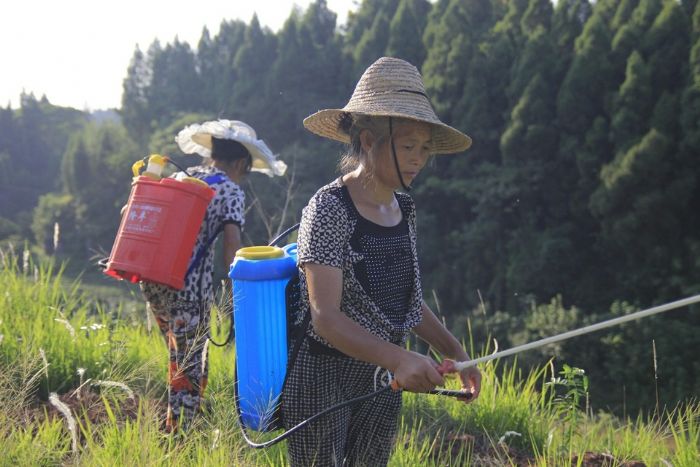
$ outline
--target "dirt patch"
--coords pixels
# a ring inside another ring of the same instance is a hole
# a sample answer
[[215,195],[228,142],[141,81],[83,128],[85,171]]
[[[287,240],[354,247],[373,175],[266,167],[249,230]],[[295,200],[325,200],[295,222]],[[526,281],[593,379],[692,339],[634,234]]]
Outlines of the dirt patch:
[[[83,390],[79,393],[75,391],[58,396],[60,402],[69,408],[72,415],[82,423],[89,422],[90,425],[99,425],[105,423],[110,423],[110,416],[105,403],[105,399],[97,392],[90,390]],[[134,397],[106,398],[110,409],[117,423],[136,419],[138,414],[141,401],[138,395],[134,395]],[[43,401],[30,408],[28,415],[30,420],[40,422],[46,419],[65,418],[56,406],[47,401]],[[162,402],[151,400],[144,400],[142,404],[155,405],[158,412],[164,414],[167,406]]]
[[[455,461],[464,460],[469,457],[471,464],[486,467],[509,465],[518,466],[528,466],[535,465],[535,460],[528,453],[509,446],[504,443],[495,445],[486,437],[460,433],[448,433],[436,446],[433,453],[435,458],[442,457]],[[467,456],[470,451],[471,455]]]
[[[646,467],[645,463],[638,461],[633,461],[621,462],[613,457],[612,455],[604,453],[598,453],[586,452],[583,456],[581,465],[585,467],[611,467],[615,466],[624,467]],[[572,465],[578,465],[578,456],[574,456],[572,459]]]
[[[449,433],[436,444],[433,450],[433,458],[439,458],[457,460],[467,458],[467,453],[471,452],[470,458],[472,465],[478,465],[484,467],[493,467],[507,465],[521,467],[527,467],[537,465],[536,459],[528,452],[509,446],[505,443],[495,443],[486,437],[477,436],[461,433]],[[580,465],[584,467],[646,467],[645,463],[638,461],[628,461],[622,462],[609,454],[601,453],[585,452]],[[578,455],[571,458],[571,466],[577,466],[579,461]]]

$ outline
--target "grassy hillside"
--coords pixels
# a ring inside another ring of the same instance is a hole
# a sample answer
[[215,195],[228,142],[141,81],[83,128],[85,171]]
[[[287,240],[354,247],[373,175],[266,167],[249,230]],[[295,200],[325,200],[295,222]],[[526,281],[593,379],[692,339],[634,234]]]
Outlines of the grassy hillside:
[[[210,347],[210,381],[207,410],[189,433],[173,437],[162,432],[166,352],[156,330],[149,327],[145,314],[86,294],[77,281],[67,286],[59,268],[2,252],[0,258],[0,371],[0,465],[286,465],[285,444],[265,450],[249,449],[239,433],[233,395],[233,348]],[[544,361],[541,369],[523,375],[515,369],[512,360],[486,364],[483,368],[483,393],[476,403],[468,405],[440,396],[405,394],[397,447],[389,464],[396,466],[493,465],[657,465],[700,466],[700,402],[691,399],[672,412],[623,421],[605,413],[589,413],[586,374],[576,368],[555,368]],[[214,309],[215,334],[219,341],[225,336],[226,326]]]

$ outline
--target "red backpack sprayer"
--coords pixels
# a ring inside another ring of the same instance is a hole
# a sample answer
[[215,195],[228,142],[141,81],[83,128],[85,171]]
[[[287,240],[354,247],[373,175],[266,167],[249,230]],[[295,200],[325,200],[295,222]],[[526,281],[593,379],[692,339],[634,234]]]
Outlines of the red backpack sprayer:
[[134,176],[131,192],[109,257],[104,263],[104,274],[134,283],[144,280],[164,284],[177,289],[183,289],[185,275],[195,264],[189,264],[196,238],[208,205],[214,195],[214,191],[207,182],[193,177],[160,178],[165,163],[176,164],[165,156],[150,155],[144,173],[138,174],[146,164],[142,159],[131,166]]

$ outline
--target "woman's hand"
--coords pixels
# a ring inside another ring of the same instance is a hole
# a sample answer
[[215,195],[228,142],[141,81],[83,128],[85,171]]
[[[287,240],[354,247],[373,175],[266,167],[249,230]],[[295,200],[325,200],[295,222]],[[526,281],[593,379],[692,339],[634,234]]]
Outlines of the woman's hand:
[[438,365],[432,358],[410,351],[403,351],[394,372],[394,378],[401,389],[407,390],[413,392],[427,392],[444,383],[443,377],[437,370]]
[[468,403],[472,402],[478,398],[479,396],[481,384],[481,373],[477,367],[473,366],[465,369],[460,372],[459,375],[462,385],[463,390],[471,394],[471,397],[467,398],[460,398],[463,402]]

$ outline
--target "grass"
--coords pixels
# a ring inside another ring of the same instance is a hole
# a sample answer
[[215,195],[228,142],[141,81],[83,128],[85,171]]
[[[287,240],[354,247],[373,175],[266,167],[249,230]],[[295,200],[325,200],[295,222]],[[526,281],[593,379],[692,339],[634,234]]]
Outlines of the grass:
[[[4,447],[0,465],[204,465],[208,466],[241,465],[272,466],[286,465],[285,443],[261,451],[248,448],[240,434],[233,395],[233,349],[210,346],[210,384],[208,390],[209,409],[186,435],[170,436],[161,432],[166,360],[166,353],[158,329],[149,329],[144,318],[119,305],[106,305],[89,297],[79,283],[66,281],[60,268],[0,254],[0,282],[5,290],[0,296],[0,445]],[[466,405],[449,398],[405,393],[395,452],[390,461],[391,466],[494,465],[573,465],[582,465],[585,453],[607,454],[614,457],[613,466],[633,459],[651,465],[700,466],[700,402],[691,399],[670,413],[622,421],[606,413],[590,414],[582,406],[583,386],[564,380],[551,364],[523,375],[512,360],[483,365],[483,391],[477,403]],[[226,338],[225,321],[213,329],[217,342]],[[53,393],[60,401],[48,402]],[[57,404],[66,404],[61,412]]]

